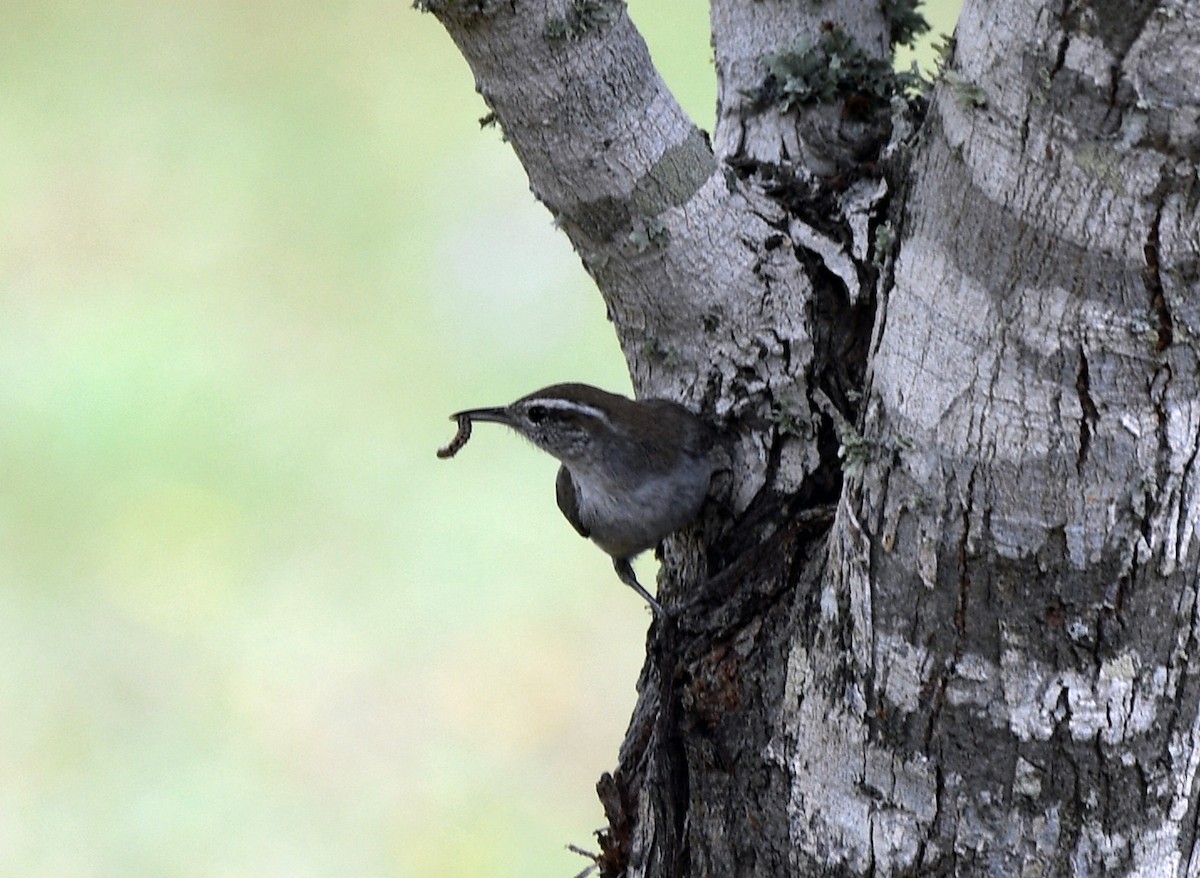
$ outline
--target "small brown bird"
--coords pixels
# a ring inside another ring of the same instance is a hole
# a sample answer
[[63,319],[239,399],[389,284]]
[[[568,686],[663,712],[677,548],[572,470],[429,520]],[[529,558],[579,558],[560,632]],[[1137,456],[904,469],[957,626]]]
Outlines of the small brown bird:
[[585,384],[569,383],[546,387],[503,407],[466,410],[451,416],[459,422],[459,432],[441,456],[448,456],[466,443],[471,421],[495,422],[509,426],[561,462],[556,482],[557,505],[574,528],[610,555],[619,578],[643,597],[658,614],[663,608],[639,582],[629,561],[695,519],[706,497],[713,472],[716,431],[704,420],[677,403],[660,399],[632,400]]

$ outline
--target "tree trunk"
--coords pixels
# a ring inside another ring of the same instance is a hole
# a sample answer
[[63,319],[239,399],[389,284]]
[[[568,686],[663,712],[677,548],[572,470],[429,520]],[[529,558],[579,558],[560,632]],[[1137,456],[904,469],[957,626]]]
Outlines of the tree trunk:
[[461,49],[540,198],[561,223],[606,300],[639,394],[680,399],[727,428],[731,460],[702,522],[667,542],[658,588],[675,615],[651,628],[639,700],[617,767],[598,787],[609,821],[598,862],[603,876],[1125,876],[1191,878],[1200,874],[1200,614],[1196,597],[1200,564],[1200,175],[1200,5],[1193,0],[967,0],[945,71],[925,106],[870,64],[912,35],[911,4],[903,0],[788,3],[777,0],[713,0],[712,15],[720,100],[712,144],[683,114],[654,70],[640,38],[617,0],[425,0]]

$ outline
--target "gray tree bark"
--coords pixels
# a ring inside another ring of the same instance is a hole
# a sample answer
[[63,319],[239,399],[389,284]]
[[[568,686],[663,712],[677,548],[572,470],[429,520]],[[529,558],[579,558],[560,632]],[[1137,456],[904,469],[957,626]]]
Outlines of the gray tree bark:
[[947,67],[925,109],[903,99],[840,93],[787,103],[779,60],[801,37],[846,36],[869,55],[886,59],[899,3],[712,0],[719,106],[712,142],[679,110],[617,0],[424,0],[460,48],[539,197],[560,222],[604,297],[639,394],[680,399],[727,427],[732,460],[701,523],[667,542],[659,589],[677,617],[651,629],[636,711],[615,769],[597,786],[609,820],[598,862],[603,876],[1200,876],[1200,603],[1200,359],[1200,5],[1194,0],[967,0]]

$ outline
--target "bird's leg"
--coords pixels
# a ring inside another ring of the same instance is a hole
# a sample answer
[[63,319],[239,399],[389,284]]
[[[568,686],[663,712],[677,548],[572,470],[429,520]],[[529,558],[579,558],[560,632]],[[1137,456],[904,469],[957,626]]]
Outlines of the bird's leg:
[[656,615],[660,617],[665,615],[663,608],[659,602],[639,583],[628,558],[614,558],[613,562],[615,571],[622,582],[633,589],[646,600]]

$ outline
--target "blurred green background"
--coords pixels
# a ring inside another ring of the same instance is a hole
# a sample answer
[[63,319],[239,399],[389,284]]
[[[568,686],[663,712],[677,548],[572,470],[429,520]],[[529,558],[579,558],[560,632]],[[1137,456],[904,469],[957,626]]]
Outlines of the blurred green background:
[[[486,425],[453,463],[434,460],[457,408],[506,402],[545,383],[574,378],[625,391],[629,383],[600,299],[495,130],[480,131],[471,75],[434,19],[400,2],[7,3],[0,38],[0,876],[565,876],[586,865],[565,843],[590,847],[602,817],[591,787],[614,760],[631,709],[648,612],[615,578],[606,559],[561,521],[553,501],[554,462]],[[636,0],[630,4],[668,81],[701,126],[712,126],[714,92],[705,5],[693,0]]]

